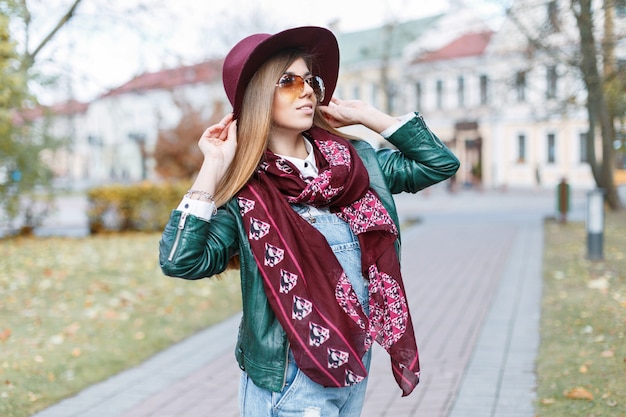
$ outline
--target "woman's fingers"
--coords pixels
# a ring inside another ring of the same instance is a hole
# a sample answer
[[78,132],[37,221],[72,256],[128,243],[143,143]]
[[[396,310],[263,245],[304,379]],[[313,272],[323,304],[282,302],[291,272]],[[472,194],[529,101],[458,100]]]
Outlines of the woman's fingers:
[[229,113],[218,123],[224,126],[228,125],[233,119],[233,113]]

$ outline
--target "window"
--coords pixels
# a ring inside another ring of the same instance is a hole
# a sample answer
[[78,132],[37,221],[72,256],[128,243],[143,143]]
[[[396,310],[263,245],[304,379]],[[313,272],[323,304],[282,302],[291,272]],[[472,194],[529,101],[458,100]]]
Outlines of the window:
[[559,14],[557,1],[549,1],[547,5],[548,9],[547,11],[548,23],[550,30],[556,32],[560,31]]
[[443,81],[441,80],[437,80],[436,85],[436,105],[437,109],[442,109],[443,105]]
[[415,95],[416,109],[421,111],[422,107],[422,86],[420,82],[416,82],[415,87]]
[[378,107],[379,107],[379,104],[378,99],[379,101],[378,94],[378,87],[376,83],[372,83],[371,86],[371,102],[373,106]]
[[519,134],[517,138],[517,162],[520,163],[525,163],[526,161],[526,136],[523,134]]
[[615,8],[616,16],[621,18],[626,17],[626,0],[615,0],[614,6]]
[[588,157],[587,136],[587,132],[583,133],[580,133],[579,138],[580,151],[579,156],[579,162],[582,163],[587,163],[588,161]]
[[485,75],[481,75],[480,78],[480,104],[485,106],[488,102],[488,77]]
[[518,102],[524,102],[526,99],[526,71],[518,71],[516,75],[515,85],[516,91],[516,97]]
[[555,66],[547,66],[546,77],[547,87],[546,92],[546,96],[548,99],[552,99],[556,98],[557,94],[557,72]]
[[396,105],[396,100],[398,89],[395,83],[391,82],[389,82],[387,88],[387,108],[389,113],[393,113],[395,111]]
[[[623,82],[626,81],[626,59],[622,59],[618,58],[616,64],[618,78]],[[623,16],[626,17],[626,14]]]
[[465,95],[464,80],[463,76],[459,76],[457,82],[457,86],[458,106],[460,107],[464,107],[465,105]]
[[549,133],[547,136],[547,162],[550,163],[555,163],[556,161],[556,137],[554,133]]

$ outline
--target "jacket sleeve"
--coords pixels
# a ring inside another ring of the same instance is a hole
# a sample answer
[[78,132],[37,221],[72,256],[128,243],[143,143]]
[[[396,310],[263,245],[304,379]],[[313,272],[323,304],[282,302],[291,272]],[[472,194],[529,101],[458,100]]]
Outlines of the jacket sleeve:
[[225,270],[231,257],[238,252],[237,227],[235,217],[226,209],[219,209],[209,222],[190,214],[183,213],[177,210],[172,211],[169,221],[165,228],[159,243],[159,261],[162,272],[168,276],[190,279],[196,279],[213,276]]
[[390,191],[394,194],[405,192],[414,193],[444,180],[455,174],[460,165],[459,160],[426,125],[422,116],[416,112],[416,116],[401,127],[387,139],[391,143],[398,149],[381,149],[377,151],[377,158]]

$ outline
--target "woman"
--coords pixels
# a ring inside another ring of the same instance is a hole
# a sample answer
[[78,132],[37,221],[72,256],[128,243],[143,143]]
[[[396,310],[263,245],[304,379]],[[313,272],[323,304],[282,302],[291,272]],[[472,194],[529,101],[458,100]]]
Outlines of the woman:
[[[418,112],[396,119],[360,101],[330,100],[338,77],[339,53],[336,39],[330,31],[317,27],[298,27],[275,34],[255,34],[237,43],[225,58],[223,74],[224,87],[234,112],[206,130],[198,142],[205,159],[196,179],[166,226],[160,244],[160,266],[166,275],[191,279],[213,276],[238,262],[243,296],[243,316],[235,355],[241,368],[240,403],[243,416],[359,416],[362,409],[373,341],[381,344],[390,354],[393,374],[405,396],[419,383],[418,353],[400,271],[398,221],[392,193],[415,192],[452,176],[460,166],[457,159],[428,129]],[[335,129],[359,123],[379,133],[398,149],[374,150],[367,142],[347,138]]]

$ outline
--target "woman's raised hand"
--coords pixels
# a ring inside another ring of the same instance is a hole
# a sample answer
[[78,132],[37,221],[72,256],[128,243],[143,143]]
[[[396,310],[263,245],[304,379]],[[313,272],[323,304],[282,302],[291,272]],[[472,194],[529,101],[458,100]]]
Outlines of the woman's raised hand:
[[234,122],[232,112],[223,118],[220,122],[209,127],[205,130],[198,142],[198,146],[204,155],[205,161],[218,168],[221,175],[225,172],[227,168],[233,161],[237,144],[237,131],[236,120]]
[[341,100],[336,98],[332,98],[328,106],[319,106],[320,111],[332,127],[337,128],[358,124],[361,124],[379,133],[399,121],[397,119],[378,110],[365,102],[358,100]]

